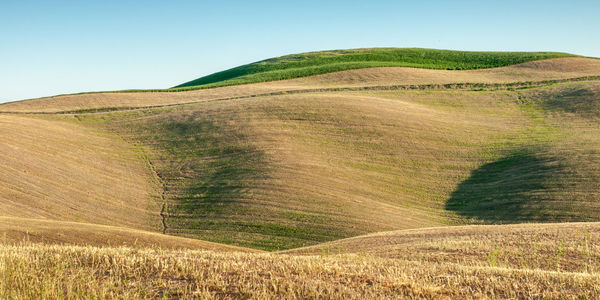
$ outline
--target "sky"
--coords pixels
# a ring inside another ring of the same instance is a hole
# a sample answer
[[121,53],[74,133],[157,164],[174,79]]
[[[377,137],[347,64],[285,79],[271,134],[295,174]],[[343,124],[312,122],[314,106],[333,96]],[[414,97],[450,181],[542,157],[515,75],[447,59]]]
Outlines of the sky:
[[69,93],[128,89],[167,88],[218,71],[272,57],[309,51],[372,47],[415,47],[462,50],[525,51],[555,51],[600,57],[600,39],[597,32],[600,27],[600,1],[512,1],[351,1],[259,1],[126,1],[59,1],[0,0],[0,103],[10,101]]

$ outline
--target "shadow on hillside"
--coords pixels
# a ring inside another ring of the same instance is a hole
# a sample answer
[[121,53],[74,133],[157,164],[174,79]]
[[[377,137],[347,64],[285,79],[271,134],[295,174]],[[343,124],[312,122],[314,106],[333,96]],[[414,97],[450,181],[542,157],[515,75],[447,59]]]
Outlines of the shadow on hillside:
[[226,206],[245,198],[244,191],[252,187],[255,180],[264,177],[261,163],[263,163],[263,153],[251,147],[237,146],[232,146],[225,149],[209,162],[207,167],[203,169],[202,174],[198,174],[192,179],[187,181],[180,208],[192,214],[196,214],[200,211],[204,213],[212,212],[217,213],[223,210]]
[[545,102],[545,106],[550,109],[561,110],[568,112],[577,114],[584,117],[592,118],[596,118],[600,117],[600,87],[597,83],[593,85],[583,85],[566,88],[562,91],[551,97]]
[[492,223],[505,223],[534,220],[543,221],[552,219],[552,215],[556,212],[556,208],[552,208],[552,188],[556,188],[557,179],[563,169],[558,160],[549,157],[545,157],[539,153],[528,150],[524,150],[504,157],[495,161],[484,165],[472,172],[470,177],[459,185],[446,204],[446,208],[468,218],[473,218]]
[[265,177],[264,172],[265,165],[264,153],[251,145],[248,138],[238,130],[227,128],[207,119],[192,116],[176,120],[170,119],[160,122],[159,146],[168,153],[167,160],[162,172],[176,201],[170,208],[171,219],[179,217],[197,219],[201,216],[231,214],[232,204],[244,200],[244,193],[254,185],[256,181]]
[[565,112],[577,115],[581,117],[590,118],[600,118],[600,84],[596,82],[590,82],[572,85],[560,86],[533,90],[526,93],[536,102],[541,104],[543,108],[552,111]]

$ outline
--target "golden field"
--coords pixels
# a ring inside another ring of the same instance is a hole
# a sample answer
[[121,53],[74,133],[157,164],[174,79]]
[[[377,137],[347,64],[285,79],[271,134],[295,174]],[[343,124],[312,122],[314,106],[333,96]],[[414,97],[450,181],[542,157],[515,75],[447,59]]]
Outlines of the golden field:
[[66,299],[105,298],[143,299],[152,298],[215,299],[391,299],[404,298],[427,299],[496,299],[535,298],[596,299],[600,294],[600,225],[594,224],[502,225],[413,230],[371,235],[288,253],[227,253],[211,251],[145,249],[126,247],[119,248],[39,245],[26,243],[0,246],[0,293],[8,298],[62,298]]

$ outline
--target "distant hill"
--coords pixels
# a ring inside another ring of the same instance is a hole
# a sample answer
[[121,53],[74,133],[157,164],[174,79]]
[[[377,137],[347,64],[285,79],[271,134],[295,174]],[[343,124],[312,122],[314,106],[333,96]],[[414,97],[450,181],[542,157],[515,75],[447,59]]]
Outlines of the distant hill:
[[439,89],[446,85],[451,85],[469,83],[477,85],[485,84],[494,85],[513,84],[513,88],[517,86],[528,87],[585,79],[600,78],[600,59],[577,57],[560,57],[533,61],[497,68],[466,70],[446,70],[402,67],[377,67],[347,70],[305,77],[283,80],[209,88],[203,86],[177,89],[130,90],[107,92],[94,92],[47,97],[0,104],[0,112],[16,112],[20,113],[39,112],[47,113],[66,112],[80,113],[170,106],[184,104],[246,98],[262,95],[286,94],[310,91],[340,91],[346,89],[376,88],[381,89]]
[[397,66],[435,69],[460,70],[491,68],[511,65],[536,60],[551,58],[575,56],[567,53],[545,52],[481,52],[410,48],[370,48],[364,49],[336,50],[304,53],[284,56],[265,60],[241,66],[202,77],[179,85],[174,88],[193,87],[212,87],[251,83],[295,78],[353,69],[377,67],[392,67]]

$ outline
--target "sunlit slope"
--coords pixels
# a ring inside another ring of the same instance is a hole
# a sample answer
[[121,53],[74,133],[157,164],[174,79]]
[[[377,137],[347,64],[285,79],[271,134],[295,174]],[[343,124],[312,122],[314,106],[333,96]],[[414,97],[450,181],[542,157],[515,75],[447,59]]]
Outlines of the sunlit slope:
[[120,227],[83,223],[48,220],[7,217],[0,217],[0,244],[15,244],[28,243],[52,245],[58,244],[63,245],[71,245],[105,247],[121,247],[144,248],[208,250],[219,252],[229,252],[233,251],[248,252],[256,252],[256,250],[219,244],[198,240],[172,236],[152,232]]
[[152,196],[158,192],[157,187],[152,183],[150,171],[131,146],[118,138],[73,124],[36,118],[0,114],[0,216],[39,218],[54,220],[73,221],[112,225],[154,230],[160,230],[160,203]]
[[361,68],[378,67],[409,67],[457,70],[491,68],[517,64],[542,59],[574,56],[566,53],[540,52],[481,52],[410,48],[367,48],[361,49],[337,50],[305,53],[283,56],[241,66],[196,79],[175,87],[180,88],[199,86],[213,87],[288,79]]
[[29,112],[52,112],[101,109],[102,110],[167,105],[182,103],[212,101],[225,98],[244,97],[261,94],[312,89],[367,87],[378,86],[443,84],[456,83],[505,83],[550,80],[560,80],[590,76],[600,76],[600,60],[587,58],[566,57],[535,61],[504,67],[476,70],[444,70],[398,67],[383,67],[351,70],[293,79],[179,92],[155,91],[156,92],[94,93],[58,96],[0,104],[0,111]]
[[[550,109],[534,97],[545,91],[568,91],[573,83],[539,89],[516,91],[384,91],[295,94],[212,102],[169,108],[80,116],[84,123],[107,128],[120,134],[127,140],[147,146],[165,187],[168,204],[166,233],[270,250],[289,248],[372,232],[473,222],[501,223],[539,221],[597,221],[600,216],[598,152],[600,128],[588,118]],[[595,89],[596,82],[577,84],[584,89]]]
[[304,248],[289,250],[281,253],[300,255],[319,255],[354,254],[371,255],[383,258],[399,259],[432,263],[453,263],[461,265],[475,265],[501,267],[513,269],[537,269],[576,272],[599,272],[598,258],[600,254],[600,223],[552,223],[550,224],[536,224],[460,226],[406,230],[378,233],[346,239]]

